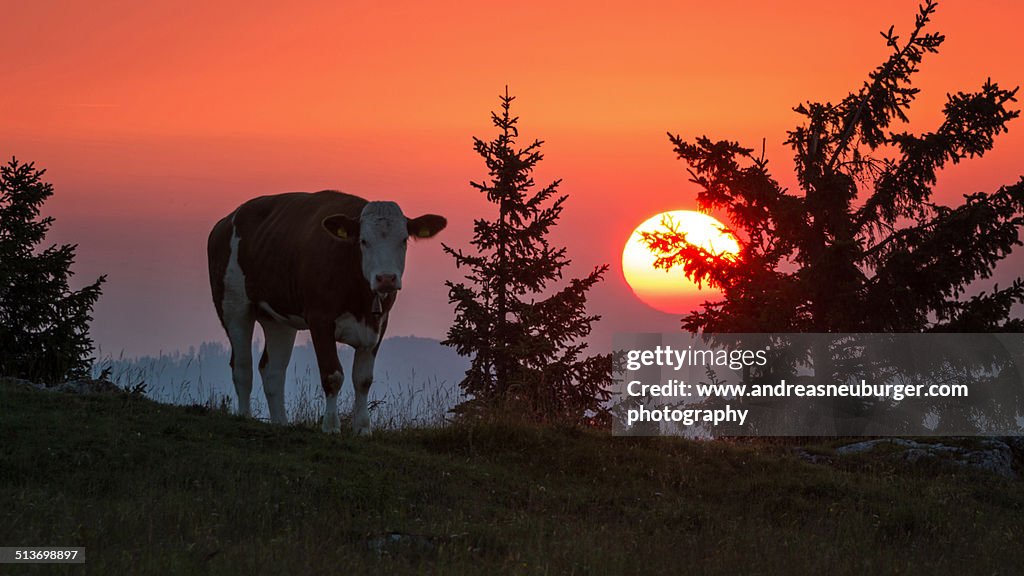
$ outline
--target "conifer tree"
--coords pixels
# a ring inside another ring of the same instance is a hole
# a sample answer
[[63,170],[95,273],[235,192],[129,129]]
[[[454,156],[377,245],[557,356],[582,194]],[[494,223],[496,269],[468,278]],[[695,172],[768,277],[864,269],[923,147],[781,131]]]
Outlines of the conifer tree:
[[608,414],[602,404],[608,398],[611,381],[611,355],[585,355],[592,323],[600,317],[586,313],[587,292],[600,280],[609,266],[599,266],[586,276],[569,280],[561,289],[553,290],[553,283],[562,279],[564,269],[571,263],[564,247],[553,247],[546,237],[561,215],[567,195],[556,195],[560,179],[537,191],[531,173],[543,157],[539,139],[523,148],[517,147],[518,119],[509,112],[513,99],[507,92],[501,98],[501,113],[491,113],[497,136],[489,142],[474,138],[474,148],[487,164],[488,181],[470,183],[498,209],[494,220],[481,218],[474,221],[473,249],[467,252],[445,245],[444,250],[455,258],[456,266],[466,269],[465,282],[448,282],[450,303],[455,304],[455,319],[444,342],[463,355],[472,356],[472,364],[460,386],[472,398],[457,408],[458,413],[480,415],[498,412],[540,421],[580,422],[603,418]]
[[93,345],[88,330],[92,309],[100,295],[105,276],[77,291],[70,289],[68,283],[75,254],[75,245],[52,246],[38,250],[53,222],[53,217],[39,218],[41,205],[54,193],[52,185],[41,180],[45,171],[35,169],[33,163],[24,164],[13,159],[0,168],[0,375],[17,377],[47,383],[55,383],[69,378],[85,376],[89,370]]
[[989,193],[968,190],[961,205],[945,206],[932,199],[933,188],[942,167],[985,154],[1019,111],[1010,109],[1018,89],[1005,90],[989,79],[978,91],[948,95],[942,122],[933,130],[915,135],[900,128],[919,90],[910,83],[925,55],[937,52],[945,37],[926,30],[937,5],[929,0],[920,7],[912,33],[903,40],[890,29],[882,34],[892,53],[861,86],[837,103],[804,102],[793,110],[803,118],[785,142],[794,152],[799,193],[790,193],[769,173],[768,160],[735,142],[698,138],[692,141],[668,134],[679,158],[689,165],[692,181],[699,186],[698,205],[704,210],[725,209],[742,244],[739,258],[727,258],[687,244],[679,230],[666,230],[646,235],[648,246],[661,255],[656,265],[663,268],[684,265],[688,278],[722,289],[722,298],[683,318],[684,330],[714,332],[820,332],[1021,331],[1024,323],[1011,315],[1011,306],[1024,300],[1024,281],[1017,279],[1006,286],[965,298],[966,289],[974,280],[990,278],[996,264],[1020,244],[1019,232],[1024,220],[1024,180]]

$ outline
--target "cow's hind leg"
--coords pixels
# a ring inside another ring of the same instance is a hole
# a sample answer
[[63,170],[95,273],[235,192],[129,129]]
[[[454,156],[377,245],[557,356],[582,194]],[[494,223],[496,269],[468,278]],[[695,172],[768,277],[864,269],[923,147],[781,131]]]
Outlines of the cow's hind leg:
[[236,414],[247,416],[251,415],[251,406],[250,402],[253,376],[251,347],[255,321],[250,313],[246,315],[230,316],[226,315],[225,324],[231,347],[231,358],[232,378],[238,401]]
[[368,409],[368,393],[371,388],[375,361],[375,350],[368,348],[357,348],[354,356],[352,378],[355,392],[354,396],[352,416],[352,429],[358,435],[364,435],[370,433],[370,421]]
[[229,339],[231,350],[231,359],[232,377],[238,400],[237,414],[245,416],[251,415],[250,401],[252,384],[252,342],[255,320],[252,304],[248,297],[245,286],[245,277],[238,260],[239,240],[237,233],[233,232],[230,242],[230,252],[224,276],[224,290],[221,305],[221,320]]
[[296,335],[296,330],[286,325],[271,321],[261,321],[265,339],[265,347],[259,363],[259,368],[264,391],[267,400],[271,421],[276,424],[287,424],[287,418],[285,410],[285,384],[287,369],[291,356]]

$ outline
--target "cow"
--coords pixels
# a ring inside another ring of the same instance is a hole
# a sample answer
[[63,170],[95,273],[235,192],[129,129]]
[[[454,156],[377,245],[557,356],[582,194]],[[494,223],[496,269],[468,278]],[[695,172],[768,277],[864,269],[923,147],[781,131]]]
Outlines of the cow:
[[430,238],[446,227],[446,218],[431,213],[409,220],[395,202],[371,201],[331,189],[313,193],[298,192],[258,197],[248,201],[215,224],[208,238],[208,262],[212,295],[217,314],[230,342],[232,378],[237,395],[237,414],[249,416],[252,381],[252,341],[255,323],[259,322],[266,338],[259,369],[272,423],[286,424],[284,384],[297,330],[309,330],[326,399],[321,428],[327,433],[340,430],[336,399],[344,378],[335,342],[345,343],[356,349],[351,373],[355,392],[351,424],[355,434],[368,434],[370,424],[367,403],[377,351],[386,331],[389,315],[402,284],[408,238]]

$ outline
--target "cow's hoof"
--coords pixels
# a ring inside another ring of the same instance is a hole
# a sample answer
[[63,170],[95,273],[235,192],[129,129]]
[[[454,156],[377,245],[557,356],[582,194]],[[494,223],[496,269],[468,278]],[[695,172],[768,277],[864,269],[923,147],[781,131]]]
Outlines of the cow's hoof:
[[360,437],[370,435],[370,418],[367,411],[358,409],[353,412],[351,425],[354,435]]
[[323,432],[328,433],[340,433],[340,423],[336,416],[334,419],[325,417],[323,420],[322,427]]

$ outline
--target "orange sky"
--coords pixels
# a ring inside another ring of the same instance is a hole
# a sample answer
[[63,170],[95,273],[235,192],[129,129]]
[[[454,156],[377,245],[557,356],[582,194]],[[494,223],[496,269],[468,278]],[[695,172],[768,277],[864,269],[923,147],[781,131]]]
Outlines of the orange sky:
[[[797,117],[789,110],[802,99],[839,100],[886,55],[879,31],[891,25],[908,30],[917,2],[525,2],[496,4],[460,2],[302,2],[300,7],[264,2],[228,3],[166,1],[4,2],[0,33],[4,84],[0,94],[0,155],[38,162],[58,190],[46,210],[58,218],[53,239],[79,243],[79,276],[110,275],[93,331],[105,352],[147,353],[223,338],[208,297],[204,245],[210,225],[248,197],[281,191],[338,188],[370,198],[395,198],[410,215],[432,210],[450,217],[443,241],[465,246],[474,216],[489,214],[487,205],[466,183],[484,176],[484,166],[472,151],[471,136],[491,137],[489,115],[506,83],[516,96],[524,137],[547,140],[538,182],[558,177],[571,198],[554,240],[566,244],[580,271],[605,262],[613,265],[608,281],[593,292],[593,310],[604,315],[594,343],[607,344],[611,332],[677,330],[678,317],[658,313],[635,301],[620,277],[619,252],[632,227],[663,209],[693,208],[696,190],[673,155],[665,131],[734,139],[756,147],[764,137],[779,180],[791,185],[789,153],[780,146]],[[916,84],[924,90],[911,114],[912,129],[934,126],[947,92],[974,89],[989,76],[1007,86],[1024,83],[1017,27],[1024,17],[1024,3],[942,2],[934,26],[948,37],[941,54],[927,59]],[[389,333],[441,337],[452,319],[442,281],[457,272],[435,242],[412,247],[405,291]],[[938,190],[943,198],[1015,181],[1024,171],[1024,125],[1018,119],[987,156],[945,172]]]

